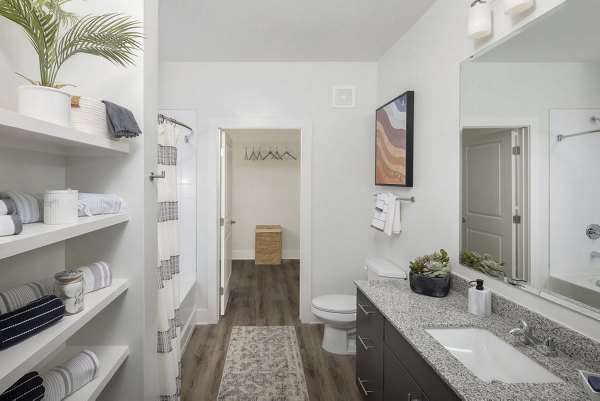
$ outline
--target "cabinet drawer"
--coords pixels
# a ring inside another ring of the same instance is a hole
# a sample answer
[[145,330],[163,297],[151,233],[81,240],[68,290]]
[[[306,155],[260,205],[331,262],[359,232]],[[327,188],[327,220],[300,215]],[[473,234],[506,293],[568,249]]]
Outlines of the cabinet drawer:
[[[423,391],[430,400],[434,401],[448,401],[461,400],[456,394],[433,369],[419,354],[401,334],[386,320],[385,322],[384,337],[385,343],[410,374],[416,383]],[[424,332],[423,335],[429,335]]]
[[371,343],[381,345],[383,341],[384,320],[385,320],[381,313],[363,293],[359,290],[357,290],[357,305],[356,309],[357,323],[357,349],[362,346],[358,338],[359,335],[362,338],[368,338]]
[[384,346],[384,394],[383,401],[428,401],[427,397],[424,395],[422,390],[413,379],[408,372],[387,346]]
[[382,350],[383,341],[381,345],[370,347],[367,352],[363,347],[357,348],[356,357],[356,384],[363,400],[376,401],[383,401],[383,348]]

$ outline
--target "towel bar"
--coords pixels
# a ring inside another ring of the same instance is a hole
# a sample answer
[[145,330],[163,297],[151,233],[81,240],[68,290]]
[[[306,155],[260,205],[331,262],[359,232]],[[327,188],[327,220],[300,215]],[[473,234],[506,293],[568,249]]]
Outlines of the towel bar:
[[[409,198],[403,197],[397,197],[396,199],[403,201],[407,201],[413,203],[416,201],[414,196],[410,197],[407,197]],[[380,194],[378,194],[373,194],[373,196],[376,196]]]
[[161,174],[159,175],[152,172],[149,173],[149,177],[150,181],[154,181],[154,179],[165,178],[166,178],[166,174],[165,171],[161,171]]

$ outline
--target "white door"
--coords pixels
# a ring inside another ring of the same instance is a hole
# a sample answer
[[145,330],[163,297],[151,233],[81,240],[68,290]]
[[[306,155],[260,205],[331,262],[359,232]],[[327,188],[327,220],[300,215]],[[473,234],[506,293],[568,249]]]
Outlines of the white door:
[[221,229],[220,242],[221,246],[220,265],[220,314],[224,316],[229,298],[230,289],[229,287],[232,268],[232,225],[236,223],[231,217],[232,205],[232,144],[230,136],[224,131],[221,131],[221,176],[220,180],[221,192],[220,196],[221,202],[220,206],[221,214]]
[[505,263],[504,270],[509,277],[513,277],[513,203],[512,130],[508,129],[494,133],[482,133],[475,130],[470,130],[463,134],[462,156],[463,160],[462,235],[462,248],[480,253],[487,253],[493,256],[495,260]]

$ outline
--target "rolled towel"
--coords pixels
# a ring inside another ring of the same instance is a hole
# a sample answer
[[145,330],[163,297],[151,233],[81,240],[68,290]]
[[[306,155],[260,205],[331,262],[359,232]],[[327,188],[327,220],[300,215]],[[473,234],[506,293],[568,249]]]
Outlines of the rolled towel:
[[52,369],[42,376],[45,389],[44,401],[59,401],[70,395],[93,380],[97,376],[100,367],[100,363],[96,355],[92,352],[88,350],[84,350],[63,364]]
[[83,193],[79,193],[79,213],[78,211],[79,217],[108,214],[115,214],[125,210],[126,204],[124,200],[115,194],[103,194]]
[[35,401],[42,400],[45,392],[43,384],[43,380],[36,370],[26,374],[16,382],[8,389],[4,393],[0,394],[0,401]]
[[16,204],[10,199],[0,199],[0,215],[12,215],[17,213],[16,206]]
[[0,349],[4,349],[28,338],[45,329],[62,318],[64,314],[65,310],[63,303],[55,296],[51,295],[39,299],[21,308],[9,313],[0,316]]
[[15,214],[10,215],[0,215],[0,236],[9,236],[16,235],[21,233],[23,229],[23,224],[22,220],[20,216]]
[[54,279],[47,279],[35,282],[32,282],[16,287],[0,291],[0,315],[14,311],[27,305],[32,302],[45,296],[52,295],[54,294]]
[[139,127],[132,112],[125,108],[109,101],[103,100],[102,102],[106,105],[107,121],[111,136],[117,138],[125,137],[130,138],[139,136],[142,132]]
[[72,270],[79,270],[83,271],[85,286],[85,293],[93,292],[111,285],[112,281],[112,273],[109,265],[105,262],[99,261],[86,266],[79,267]]
[[44,199],[44,194],[39,193],[29,194],[18,191],[9,191],[8,195],[15,204],[16,205],[17,213],[20,217],[24,225],[25,224],[43,221]]

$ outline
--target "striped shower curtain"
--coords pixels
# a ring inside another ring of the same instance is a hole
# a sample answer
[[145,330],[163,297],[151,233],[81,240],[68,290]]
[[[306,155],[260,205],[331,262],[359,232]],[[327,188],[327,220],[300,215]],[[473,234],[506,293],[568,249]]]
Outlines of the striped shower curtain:
[[178,130],[172,125],[162,124],[158,126],[158,174],[165,171],[165,179],[156,179],[158,190],[158,274],[157,321],[158,340],[157,344],[158,360],[158,369],[159,401],[179,401],[181,388],[180,321],[179,317],[180,301],[180,284],[178,220],[177,181],[176,175]]

